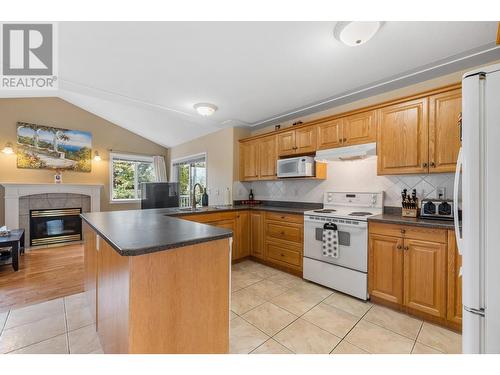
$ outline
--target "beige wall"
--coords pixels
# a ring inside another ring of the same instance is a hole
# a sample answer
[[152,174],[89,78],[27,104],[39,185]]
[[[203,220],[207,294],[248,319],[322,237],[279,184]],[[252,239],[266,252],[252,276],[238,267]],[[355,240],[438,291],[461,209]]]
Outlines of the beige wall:
[[[109,197],[109,149],[135,153],[167,156],[167,149],[137,135],[97,116],[58,98],[17,98],[15,99],[0,99],[0,149],[8,142],[16,143],[16,125],[17,121],[92,132],[93,139],[93,149],[98,151],[103,160],[99,162],[92,161],[92,172],[88,173],[69,172],[63,172],[63,183],[93,183],[104,184],[104,188],[101,194],[101,210],[118,210],[139,208],[139,204],[111,204]],[[0,182],[54,183],[54,171],[49,170],[21,169],[16,168],[16,155],[6,155],[0,152]]]
[[[472,70],[479,68],[479,66],[475,68],[469,68],[465,70],[446,75],[430,80],[425,81],[381,94],[373,96],[350,103],[334,107],[324,111],[318,112],[307,116],[303,116],[290,120],[284,121],[280,124],[282,129],[291,126],[292,123],[299,120],[306,122],[328,116],[350,111],[377,104],[434,89],[461,82],[463,74]],[[268,132],[274,130],[274,125],[252,131],[252,136]],[[498,61],[486,64],[489,65],[500,63],[500,60]]]
[[209,199],[211,205],[223,204],[225,191],[228,187],[232,192],[233,186],[233,181],[238,180],[238,153],[237,140],[250,135],[249,130],[238,128],[226,128],[174,147],[170,149],[170,161],[185,157],[202,153],[207,153],[207,180]]

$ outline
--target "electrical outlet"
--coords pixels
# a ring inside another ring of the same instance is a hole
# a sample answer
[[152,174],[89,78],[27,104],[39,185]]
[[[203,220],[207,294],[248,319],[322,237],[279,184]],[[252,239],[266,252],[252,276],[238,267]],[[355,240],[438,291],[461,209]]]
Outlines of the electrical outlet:
[[446,188],[444,187],[438,187],[436,188],[437,198],[440,199],[445,199],[446,195]]

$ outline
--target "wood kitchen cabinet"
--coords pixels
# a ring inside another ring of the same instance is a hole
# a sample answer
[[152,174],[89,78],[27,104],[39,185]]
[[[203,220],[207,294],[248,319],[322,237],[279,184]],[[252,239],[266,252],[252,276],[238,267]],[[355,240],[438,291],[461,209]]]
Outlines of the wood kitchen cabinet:
[[459,327],[461,326],[462,322],[462,277],[460,274],[460,269],[462,265],[462,258],[458,251],[454,231],[450,230],[448,233],[448,279],[447,302],[447,320],[454,323]]
[[462,105],[461,89],[457,89],[437,94],[429,97],[429,173],[455,172],[456,163],[461,144],[460,139],[460,129],[458,123]]
[[379,175],[388,174],[419,173],[428,173],[428,98],[423,98],[396,104],[385,107],[378,110],[377,153],[377,171]]
[[264,213],[260,211],[253,211],[253,210],[249,212],[250,230],[250,255],[257,258],[261,259],[265,259],[264,248]]
[[317,130],[315,126],[307,126],[299,129],[286,131],[278,134],[277,138],[278,140],[278,156],[289,156],[297,154],[303,154],[314,153],[317,148]]
[[278,156],[277,155],[277,137],[273,135],[261,139],[258,143],[258,164],[259,168],[258,175],[258,179],[267,180],[277,179],[277,173],[276,169]]
[[93,321],[95,324],[97,315],[97,282],[98,274],[97,276],[98,253],[96,247],[96,234],[87,223],[83,222],[84,253],[84,260],[85,280],[84,278],[85,294],[86,298]]
[[343,119],[335,119],[323,122],[318,124],[317,128],[318,138],[318,149],[320,150],[333,148],[340,147],[342,144],[343,135],[342,130]]
[[401,250],[403,246],[403,242],[402,238],[386,236],[371,233],[369,241],[369,272],[368,270],[370,295],[398,304],[402,304],[403,300],[403,254]]
[[255,141],[240,143],[240,180],[243,181],[254,180],[258,179],[259,175],[259,142]]
[[440,318],[444,318],[446,314],[446,244],[422,240],[404,239],[404,304],[408,307]]
[[235,248],[235,253],[232,259],[239,259],[250,255],[250,226],[249,211],[237,211],[235,215],[235,225],[236,223],[235,237],[237,241]]
[[454,328],[459,328],[451,315],[455,316],[455,310],[450,311],[450,306],[455,308],[462,302],[457,300],[457,290],[450,294],[449,273],[450,264],[456,267],[455,263],[450,261],[448,254],[453,249],[454,243],[450,243],[451,236],[448,230],[414,226],[377,223],[371,222],[369,226],[369,255],[368,286],[371,299],[375,302],[384,303],[409,313],[417,315]]

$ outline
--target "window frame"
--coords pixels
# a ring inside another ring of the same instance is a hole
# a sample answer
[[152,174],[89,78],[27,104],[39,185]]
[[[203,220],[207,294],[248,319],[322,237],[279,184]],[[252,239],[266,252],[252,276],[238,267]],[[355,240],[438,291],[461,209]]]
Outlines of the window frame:
[[[208,152],[200,152],[202,153],[193,154],[176,158],[175,159],[171,159],[170,164],[170,181],[174,182],[178,182],[178,168],[174,165],[180,163],[185,163],[189,162],[193,160],[204,158],[205,164],[205,186],[208,192],[208,182],[209,178],[208,173]],[[189,195],[191,195],[191,191],[190,193]]]
[[[142,200],[139,198],[119,199],[113,198],[113,185],[114,172],[113,168],[115,159],[133,162],[147,162],[152,164],[154,169],[153,156],[133,154],[134,153],[127,153],[111,152],[109,155],[109,187],[110,185],[109,194],[110,204],[116,204],[137,203]],[[138,177],[137,173],[134,173],[134,189],[136,196],[138,189]]]

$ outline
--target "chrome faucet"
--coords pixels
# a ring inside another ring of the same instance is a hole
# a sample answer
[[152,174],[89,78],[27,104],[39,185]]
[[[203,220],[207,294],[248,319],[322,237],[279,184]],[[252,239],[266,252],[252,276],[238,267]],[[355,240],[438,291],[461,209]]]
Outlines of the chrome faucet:
[[196,207],[197,203],[195,194],[196,192],[196,188],[198,187],[200,188],[200,192],[203,192],[203,187],[200,183],[196,183],[193,187],[192,194],[192,208],[193,210],[197,208]]

